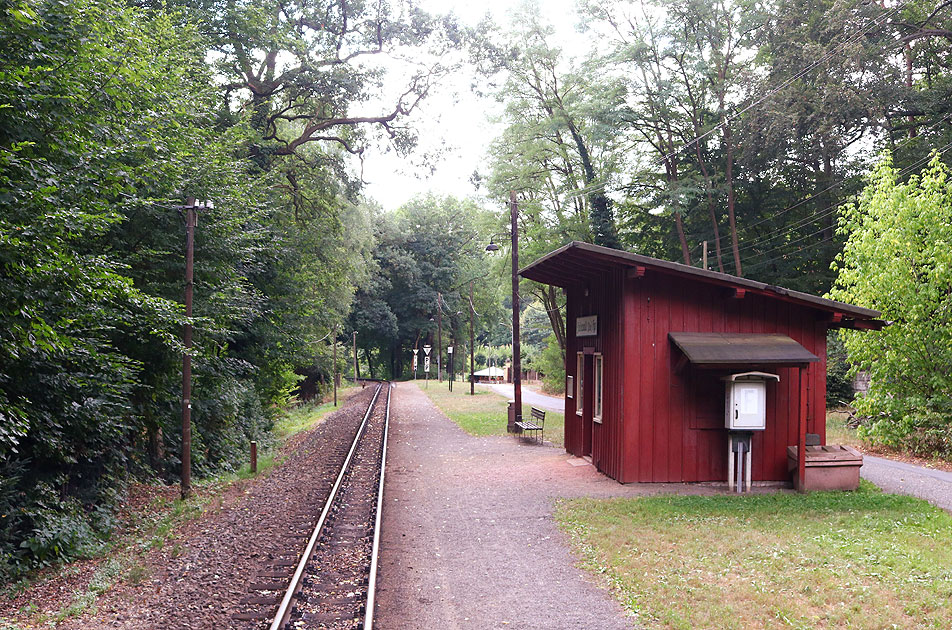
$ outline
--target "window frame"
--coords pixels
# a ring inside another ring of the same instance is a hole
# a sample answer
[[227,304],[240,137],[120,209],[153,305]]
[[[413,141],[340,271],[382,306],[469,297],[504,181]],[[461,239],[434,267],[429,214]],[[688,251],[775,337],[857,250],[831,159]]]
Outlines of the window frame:
[[584,387],[584,352],[577,352],[576,369],[576,379],[575,383],[576,395],[576,415],[582,416],[584,412],[584,403],[583,393]]
[[602,353],[594,353],[593,378],[594,378],[593,389],[593,422],[602,423],[604,410],[604,376],[603,372],[604,368],[604,362]]

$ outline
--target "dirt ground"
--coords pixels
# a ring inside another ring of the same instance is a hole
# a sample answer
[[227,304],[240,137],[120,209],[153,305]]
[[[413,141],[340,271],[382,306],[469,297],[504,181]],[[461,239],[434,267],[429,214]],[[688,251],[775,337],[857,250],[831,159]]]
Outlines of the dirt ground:
[[508,437],[470,437],[444,416],[413,383],[400,383],[394,393],[386,489],[376,627],[386,630],[410,630],[436,628],[482,629],[497,628],[542,629],[597,628],[601,630],[632,628],[634,623],[595,578],[574,567],[577,560],[552,516],[557,497],[593,497],[636,496],[657,493],[714,493],[713,488],[675,484],[622,485],[596,472],[588,462],[567,455],[563,449],[536,445]]

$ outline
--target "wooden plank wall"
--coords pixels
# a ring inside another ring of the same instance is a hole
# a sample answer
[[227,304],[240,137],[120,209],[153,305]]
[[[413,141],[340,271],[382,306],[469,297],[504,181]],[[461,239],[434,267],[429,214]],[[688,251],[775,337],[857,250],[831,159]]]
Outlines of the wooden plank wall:
[[[576,414],[577,401],[566,397],[565,420],[565,446],[567,451],[578,456],[587,455],[584,449],[584,432],[591,425],[592,436],[591,453],[593,464],[600,470],[617,479],[621,474],[623,446],[621,436],[623,413],[623,394],[624,374],[628,364],[625,358],[624,334],[621,297],[624,280],[624,270],[620,268],[588,284],[567,288],[567,313],[566,374],[576,377],[576,353],[587,347],[603,355],[604,366],[603,403],[603,420],[601,424],[591,422],[594,396],[592,370],[586,374],[585,411],[581,417]],[[598,315],[598,336],[575,339],[574,334],[576,317]]]
[[[808,368],[808,432],[820,433],[825,443],[826,325],[817,319],[818,311],[750,293],[741,299],[731,298],[729,290],[649,271],[644,278],[617,279],[624,288],[621,314],[605,348],[623,348],[623,353],[606,353],[606,387],[609,382],[609,365],[618,385],[623,415],[613,425],[620,449],[599,469],[622,482],[715,481],[726,479],[727,434],[723,426],[723,372],[699,370],[689,365],[675,371],[679,355],[667,338],[669,331],[779,333],[788,335],[822,359]],[[787,480],[786,447],[796,442],[799,383],[797,368],[779,368],[780,383],[768,385],[767,429],[754,435],[753,479],[758,480]],[[604,442],[602,448],[610,452],[610,445]],[[610,313],[607,303],[599,306]]]

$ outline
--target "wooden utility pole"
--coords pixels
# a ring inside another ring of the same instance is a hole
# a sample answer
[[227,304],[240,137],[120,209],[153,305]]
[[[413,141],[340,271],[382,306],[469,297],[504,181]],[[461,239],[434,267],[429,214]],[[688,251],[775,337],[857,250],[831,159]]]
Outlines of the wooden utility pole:
[[475,379],[474,374],[475,370],[474,357],[474,321],[475,311],[473,301],[473,283],[471,280],[470,285],[470,360],[471,364],[470,385],[471,395],[475,395],[474,384]]
[[338,403],[337,398],[338,377],[337,362],[337,336],[338,330],[336,326],[332,334],[333,352],[333,368],[332,372],[333,386],[333,397],[334,405],[336,408]]
[[[513,329],[512,333],[513,351],[513,373],[512,380],[514,388],[515,422],[521,422],[522,404],[521,376],[520,321],[520,311],[518,265],[518,209],[515,191],[510,191],[511,229],[512,267],[512,287]],[[515,427],[508,427],[511,432],[515,432]]]
[[442,338],[441,315],[441,293],[437,292],[437,311],[436,315],[438,328],[437,351],[437,354],[438,382],[442,382],[442,365],[441,361],[442,353]]
[[183,332],[183,376],[182,399],[182,443],[181,496],[183,500],[189,497],[191,493],[190,473],[191,463],[191,367],[192,327],[191,323],[193,300],[194,236],[197,223],[196,199],[189,197],[186,202],[185,210],[186,230],[185,287],[185,311],[186,319]]
[[356,339],[357,331],[353,331],[353,344],[354,366],[354,378],[355,384],[359,377],[358,368],[358,359],[357,352]]
[[703,269],[708,270],[708,241],[704,240],[703,243],[703,254],[702,252]]

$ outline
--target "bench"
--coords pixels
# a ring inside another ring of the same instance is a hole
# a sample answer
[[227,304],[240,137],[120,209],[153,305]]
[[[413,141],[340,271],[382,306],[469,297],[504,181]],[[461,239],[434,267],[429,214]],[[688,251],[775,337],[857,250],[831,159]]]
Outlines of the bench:
[[532,420],[524,420],[516,422],[516,426],[520,428],[523,432],[534,431],[538,431],[540,435],[540,443],[544,443],[544,428],[545,412],[532,406],[531,411],[531,416]]

